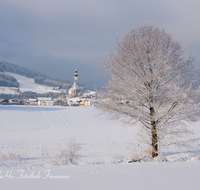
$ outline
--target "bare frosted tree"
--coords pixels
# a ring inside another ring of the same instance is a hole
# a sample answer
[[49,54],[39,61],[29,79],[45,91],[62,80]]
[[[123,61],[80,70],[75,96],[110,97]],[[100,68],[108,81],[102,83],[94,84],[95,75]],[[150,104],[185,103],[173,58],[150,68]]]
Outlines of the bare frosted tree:
[[182,47],[179,41],[175,40],[172,34],[167,33],[164,29],[161,29],[151,23],[145,23],[138,28],[129,30],[122,40],[117,42],[117,48],[116,52],[110,52],[103,61],[103,69],[112,76],[108,84],[106,91],[100,93],[102,99],[97,107],[108,113],[115,119],[120,119],[126,124],[135,126],[137,122],[141,122],[141,129],[146,131],[146,136],[141,138],[152,147],[152,157],[158,157],[158,147],[162,145],[176,144],[180,139],[184,138],[183,134],[190,134],[191,132],[187,127],[185,120],[190,121],[198,117],[198,105],[195,101],[196,90],[194,89],[195,75],[196,70],[192,63],[196,60],[191,54],[187,59],[185,58],[186,48]]

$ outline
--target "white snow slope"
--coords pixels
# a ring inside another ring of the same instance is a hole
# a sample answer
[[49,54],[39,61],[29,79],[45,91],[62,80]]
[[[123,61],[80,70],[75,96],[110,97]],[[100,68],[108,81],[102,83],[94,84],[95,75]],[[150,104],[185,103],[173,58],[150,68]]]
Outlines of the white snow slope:
[[[200,173],[200,162],[197,153],[199,143],[195,144],[194,150],[181,152],[181,149],[173,149],[173,152],[168,152],[166,158],[167,162],[158,162],[151,159],[147,162],[127,163],[136,146],[140,148],[142,145],[138,146],[138,142],[135,134],[137,130],[135,127],[127,128],[123,128],[119,122],[108,120],[106,114],[97,116],[100,112],[94,108],[88,107],[79,107],[75,108],[71,107],[42,107],[20,106],[0,106],[0,185],[0,189],[5,190],[47,190],[62,190],[66,189],[73,190],[119,190],[123,189],[150,190],[184,190],[188,189],[195,190],[200,189],[200,183],[199,179]],[[66,145],[74,136],[77,143],[80,143],[82,148],[78,153],[80,156],[73,165],[62,165],[58,166],[53,163],[56,155],[67,146]],[[199,121],[193,127],[196,133],[193,137],[200,138]],[[15,159],[9,159],[15,154]],[[4,155],[11,156],[5,159]],[[23,158],[19,159],[20,155]]]
[[[51,89],[52,87],[39,84],[34,83],[34,79],[25,77],[21,75],[9,72],[5,72],[6,75],[13,76],[19,83],[19,87],[21,92],[30,91],[38,93],[43,93],[52,92],[59,93],[62,91],[57,90],[53,90]],[[17,93],[16,92],[16,88],[10,87],[1,87],[0,89],[0,93],[9,94],[19,94]]]

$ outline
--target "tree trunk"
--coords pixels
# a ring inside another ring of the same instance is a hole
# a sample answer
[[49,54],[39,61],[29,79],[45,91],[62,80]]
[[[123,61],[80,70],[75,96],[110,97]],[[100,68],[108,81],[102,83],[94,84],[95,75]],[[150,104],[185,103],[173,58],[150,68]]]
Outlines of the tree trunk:
[[158,143],[157,145],[158,139],[156,130],[156,126],[154,123],[152,131],[152,157],[154,158],[158,156]]
[[157,142],[158,144],[158,139],[156,126],[155,117],[154,118],[155,111],[153,107],[151,107],[150,110],[151,123],[152,127],[151,131],[152,133],[152,145],[151,143],[152,149],[152,157],[154,158],[158,156],[158,146]]

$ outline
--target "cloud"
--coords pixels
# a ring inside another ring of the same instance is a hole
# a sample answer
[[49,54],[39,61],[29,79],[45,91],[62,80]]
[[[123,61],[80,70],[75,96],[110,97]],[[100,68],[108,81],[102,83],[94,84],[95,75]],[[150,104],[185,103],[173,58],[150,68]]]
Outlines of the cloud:
[[[196,52],[197,58],[200,54],[200,39],[199,35],[200,29],[198,22],[200,15],[198,8],[200,4],[199,0],[193,0],[189,1],[183,0],[166,0],[162,1],[158,0],[143,0],[139,1],[133,0],[76,0],[37,0],[33,1],[29,0],[2,0],[0,8],[0,60],[6,61],[11,60],[15,63],[32,68],[40,68],[39,72],[47,72],[47,64],[49,75],[53,75],[56,67],[57,67],[55,76],[63,78],[67,76],[63,73],[63,68],[67,69],[65,63],[71,69],[79,65],[84,71],[83,75],[88,76],[82,78],[84,82],[91,83],[104,81],[107,79],[98,68],[101,66],[101,61],[109,49],[116,50],[116,38],[121,39],[128,29],[128,28],[137,27],[145,21],[151,20],[162,27],[165,26],[166,30],[175,33],[175,37],[183,42],[183,45],[188,44],[188,49]],[[96,79],[89,80],[90,73],[96,73]],[[40,67],[34,67],[34,65],[40,65]]]

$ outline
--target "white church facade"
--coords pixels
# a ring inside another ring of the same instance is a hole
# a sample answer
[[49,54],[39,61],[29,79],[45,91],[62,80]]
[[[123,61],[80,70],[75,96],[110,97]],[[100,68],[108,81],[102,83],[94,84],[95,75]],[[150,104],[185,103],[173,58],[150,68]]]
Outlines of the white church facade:
[[73,98],[81,95],[81,91],[78,85],[78,75],[77,70],[76,68],[74,78],[74,82],[71,88],[69,89],[68,96],[69,97]]

